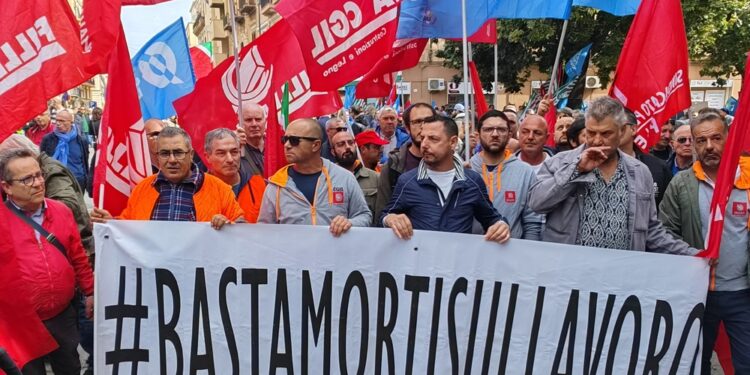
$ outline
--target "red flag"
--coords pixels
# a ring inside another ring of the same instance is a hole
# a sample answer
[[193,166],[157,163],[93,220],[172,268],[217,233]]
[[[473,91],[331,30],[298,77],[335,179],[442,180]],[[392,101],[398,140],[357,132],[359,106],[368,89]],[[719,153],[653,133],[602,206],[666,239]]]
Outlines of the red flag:
[[120,18],[121,0],[84,0],[80,28],[80,42],[83,48],[85,59],[84,70],[89,73],[94,74],[106,73],[108,68],[109,56],[115,49],[121,26]]
[[612,87],[609,94],[621,101],[623,105],[634,112],[638,121],[635,143],[645,152],[659,140],[661,125],[675,114],[689,107],[691,102],[688,73],[688,50],[682,11],[679,0],[643,0],[635,16],[623,46]]
[[302,0],[282,0],[276,7],[277,12],[288,22],[298,39],[310,79],[311,87],[316,90],[336,90],[364,74],[385,55],[389,53],[395,39],[398,17],[398,1],[349,0],[345,2],[337,1]]
[[165,2],[171,0],[122,0],[122,4],[123,6],[136,5],[153,5]]
[[[473,34],[471,36],[467,37],[467,41],[471,43],[478,43],[493,44],[497,43],[497,36],[496,19],[489,19]],[[461,42],[463,40],[460,38],[450,38],[449,40]]]
[[[101,123],[99,152],[94,177],[94,186],[100,187],[94,189],[94,201],[99,202],[102,198],[104,207],[116,217],[125,207],[132,188],[151,173],[151,164],[147,141],[144,131],[144,125],[141,115],[138,96],[124,32],[120,27],[121,32],[117,43],[117,47],[110,56],[108,71],[109,78],[105,105]],[[104,197],[99,196],[103,191]]]
[[[20,274],[14,248],[11,239],[11,234],[7,225],[1,225],[0,230],[0,347],[5,349],[16,364],[18,368],[22,368],[29,361],[42,356],[56,349],[57,344],[37,315],[31,302],[23,291],[27,289]],[[8,215],[12,215],[4,205],[0,205],[0,222],[7,223]]]
[[428,39],[408,39],[404,40],[398,40],[394,43],[392,51],[381,59],[362,79],[356,86],[355,96],[361,99],[387,96],[391,87],[393,82],[391,73],[408,69],[417,65],[427,43]]
[[78,25],[66,0],[5,0],[0,2],[0,14],[5,15],[0,25],[0,75],[0,110],[4,115],[0,128],[0,139],[4,139],[15,131],[19,129],[29,120],[46,109],[46,103],[48,99],[82,83],[92,76],[79,70],[84,58],[81,50]]
[[470,77],[474,93],[476,104],[476,114],[478,118],[485,114],[488,110],[488,106],[485,99],[482,86],[476,66],[474,61],[469,61],[469,67]]
[[[750,150],[750,103],[750,89],[742,89],[736,115],[729,130],[728,136],[724,148],[711,203],[709,228],[709,232],[706,241],[707,245],[706,250],[698,255],[710,258],[718,258],[724,223],[724,214],[729,195],[734,187],[737,169],[742,151]],[[745,85],[750,85],[750,57],[747,59],[743,87],[750,87]]]
[[398,95],[397,92],[397,87],[395,83],[395,81],[392,86],[387,100],[386,105],[391,106],[395,104]]
[[[290,82],[290,120],[305,117],[310,117],[334,112],[342,107],[341,98],[337,91],[325,92],[313,92],[310,87],[311,82],[305,70],[304,62],[295,37],[287,23],[282,19],[259,37],[240,51],[241,88],[243,101],[257,103],[266,108],[269,114],[268,118],[278,117],[284,82]],[[238,124],[237,109],[238,98],[234,58],[228,58],[220,64],[207,76],[197,82],[193,92],[173,102],[183,128],[191,135],[194,144],[202,145],[205,134],[209,131],[221,127],[233,128]],[[267,132],[267,144],[275,147],[280,145],[279,138],[271,139]],[[202,147],[196,147],[196,151],[203,157]]]
[[[271,176],[282,167],[288,164],[286,159],[285,152],[281,139],[284,134],[284,125],[280,119],[280,116],[268,116],[266,132],[266,140],[264,152],[264,174],[266,178]],[[274,113],[277,111],[276,102],[270,100],[269,107],[269,112]]]
[[200,79],[206,76],[210,73],[213,68],[213,63],[212,59],[211,54],[203,45],[197,45],[199,46],[190,47],[189,51],[191,59],[196,80]]
[[544,117],[548,125],[548,138],[545,145],[555,149],[556,146],[555,137],[555,129],[557,117],[556,110],[556,106],[552,103],[549,110]]

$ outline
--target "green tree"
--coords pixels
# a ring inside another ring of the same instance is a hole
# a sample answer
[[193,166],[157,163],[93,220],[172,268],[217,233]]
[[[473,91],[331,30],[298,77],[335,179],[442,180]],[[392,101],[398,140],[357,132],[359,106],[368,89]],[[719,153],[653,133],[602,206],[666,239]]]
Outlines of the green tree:
[[[743,74],[746,54],[750,47],[750,3],[746,0],[683,0],[682,4],[691,59],[701,61],[705,67],[700,73],[720,80],[725,76]],[[498,20],[498,79],[508,92],[519,92],[528,78],[531,66],[536,66],[543,72],[550,74],[553,66],[558,42],[563,24],[562,20]],[[572,11],[567,33],[563,46],[562,58],[563,62],[587,44],[592,43],[591,62],[604,85],[609,84],[609,76],[615,70],[622,46],[634,17],[618,17],[591,8],[575,7]],[[490,90],[493,79],[493,45],[473,44],[473,57],[486,88]],[[437,52],[436,57],[445,58],[445,66],[461,69],[462,59],[461,43],[448,41],[443,49]]]

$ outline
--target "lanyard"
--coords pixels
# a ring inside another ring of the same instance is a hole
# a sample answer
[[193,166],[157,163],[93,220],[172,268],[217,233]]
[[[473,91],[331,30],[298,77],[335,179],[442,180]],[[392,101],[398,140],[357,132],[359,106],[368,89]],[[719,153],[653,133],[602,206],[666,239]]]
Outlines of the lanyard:
[[496,181],[494,178],[493,173],[488,170],[486,163],[482,162],[482,176],[485,183],[487,187],[490,200],[494,202],[494,192],[493,185],[496,185],[497,191],[500,192],[502,184],[501,181],[501,174],[503,170],[504,163],[511,155],[511,150],[506,149],[504,153],[504,157],[502,162],[498,164],[496,169],[497,173]]

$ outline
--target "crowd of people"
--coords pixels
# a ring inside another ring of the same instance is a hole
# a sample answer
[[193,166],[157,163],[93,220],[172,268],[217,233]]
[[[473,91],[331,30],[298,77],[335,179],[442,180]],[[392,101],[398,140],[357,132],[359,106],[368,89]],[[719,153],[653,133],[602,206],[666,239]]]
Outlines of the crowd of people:
[[[9,222],[22,273],[29,286],[28,294],[42,320],[61,347],[48,356],[55,374],[80,373],[76,348],[79,343],[90,352],[93,272],[87,256],[92,257],[91,224],[117,219],[209,222],[217,230],[231,223],[326,225],[334,237],[343,235],[352,227],[383,227],[402,240],[410,238],[415,230],[473,233],[500,244],[521,239],[614,249],[695,255],[702,249],[708,228],[710,203],[729,124],[724,113],[709,108],[690,118],[663,124],[660,142],[647,154],[634,145],[637,118],[614,99],[605,96],[591,102],[585,112],[559,109],[553,135],[544,116],[552,103],[544,100],[536,112],[521,113],[513,106],[490,110],[478,118],[457,104],[451,113],[426,103],[415,103],[400,113],[387,105],[374,113],[353,108],[350,115],[292,120],[281,139],[288,165],[277,171],[264,171],[265,142],[279,142],[265,137],[268,114],[256,103],[243,104],[242,123],[237,129],[219,128],[206,134],[204,144],[195,146],[185,130],[153,118],[144,122],[154,174],[136,185],[124,211],[114,214],[98,206],[88,212],[82,194],[91,187],[90,154],[95,137],[81,130],[75,115],[66,110],[57,110],[53,126],[49,112],[38,116],[23,135],[14,135],[0,143],[0,182],[8,209],[18,214]],[[750,160],[742,159],[727,209],[720,259],[712,265],[703,329],[703,374],[710,374],[710,358],[719,324],[723,322],[729,335],[736,373],[750,373],[750,283],[748,279]],[[44,363],[41,358],[24,367],[23,374],[44,374]],[[198,158],[195,147],[202,147],[206,158]],[[544,146],[551,135],[556,147]],[[87,129],[94,129],[94,118],[92,114]],[[469,143],[464,142],[463,132],[469,132]]]

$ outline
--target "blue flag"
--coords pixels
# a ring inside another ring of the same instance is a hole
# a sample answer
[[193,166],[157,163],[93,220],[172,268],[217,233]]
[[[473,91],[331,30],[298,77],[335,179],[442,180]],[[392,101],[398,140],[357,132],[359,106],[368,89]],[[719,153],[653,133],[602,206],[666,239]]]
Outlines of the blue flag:
[[[412,38],[462,38],[461,2],[456,0],[404,0],[401,4],[397,37],[401,39]],[[467,35],[473,34],[488,20],[493,18],[516,19],[521,18],[525,19],[546,18],[567,19],[570,13],[571,5],[570,1],[532,0],[466,0]]]
[[738,100],[734,97],[730,97],[727,101],[724,107],[729,115],[734,116],[736,112],[738,104]]
[[191,92],[195,84],[195,78],[190,58],[188,45],[182,19],[182,17],[160,32],[144,45],[141,49],[132,59],[133,70],[136,81],[142,114],[144,120],[152,118],[164,119],[177,114],[171,102]]
[[354,84],[350,84],[345,86],[344,108],[349,109],[351,108],[355,101],[356,85]]
[[569,82],[577,78],[581,74],[590,50],[592,45],[593,44],[589,44],[580,50],[568,60],[565,66],[566,82]]
[[616,16],[626,16],[635,14],[640,4],[641,0],[573,0],[573,6],[585,6],[595,8],[607,12]]

